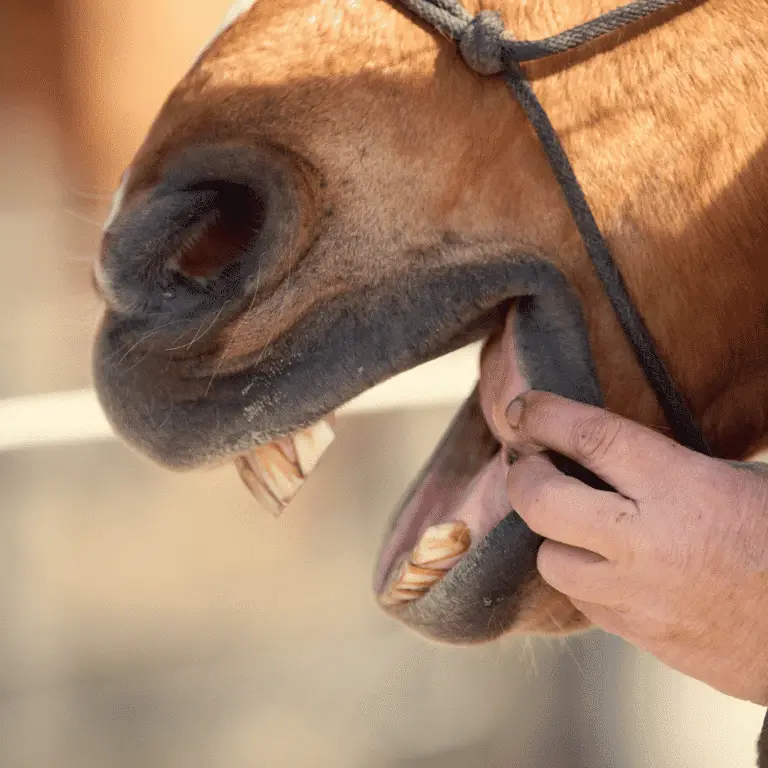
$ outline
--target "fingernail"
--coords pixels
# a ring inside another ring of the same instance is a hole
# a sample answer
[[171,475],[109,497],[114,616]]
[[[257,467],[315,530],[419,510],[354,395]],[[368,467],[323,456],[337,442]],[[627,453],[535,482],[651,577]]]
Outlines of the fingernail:
[[513,428],[517,428],[519,426],[522,416],[524,404],[521,397],[516,397],[507,408],[505,415],[508,425]]

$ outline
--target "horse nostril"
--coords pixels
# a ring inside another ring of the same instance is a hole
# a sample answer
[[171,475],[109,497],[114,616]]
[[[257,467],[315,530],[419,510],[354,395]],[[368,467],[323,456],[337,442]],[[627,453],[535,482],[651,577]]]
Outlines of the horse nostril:
[[200,192],[210,200],[210,206],[186,232],[175,254],[169,258],[165,265],[165,272],[175,272],[204,284],[219,277],[221,272],[239,260],[244,254],[251,239],[263,227],[265,210],[264,201],[245,185],[228,182],[219,182],[191,188],[191,193]]
[[105,271],[118,307],[130,314],[158,313],[185,316],[220,308],[236,296],[253,269],[250,247],[262,230],[265,222],[266,204],[264,197],[247,185],[226,181],[209,181],[177,189],[162,187],[155,190],[143,204],[128,213],[110,237],[105,259]]

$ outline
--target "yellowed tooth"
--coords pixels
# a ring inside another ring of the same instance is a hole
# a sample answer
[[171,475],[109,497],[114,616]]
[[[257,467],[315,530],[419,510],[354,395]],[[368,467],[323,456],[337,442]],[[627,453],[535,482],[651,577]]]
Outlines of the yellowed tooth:
[[471,537],[469,529],[464,522],[450,522],[433,526],[427,529],[414,549],[410,559],[414,565],[440,570],[448,570],[456,563],[458,558],[468,550],[471,543]]
[[402,604],[406,602],[409,602],[417,597],[421,596],[421,593],[416,593],[414,597],[401,596],[401,592],[391,587],[379,596],[379,602],[385,606],[390,607]]
[[240,456],[235,459],[235,466],[242,480],[256,500],[259,505],[276,517],[280,516],[286,505],[276,499],[262,483],[253,469],[247,456]]
[[406,560],[399,567],[395,575],[379,599],[385,606],[392,606],[406,602],[410,602],[423,596],[432,584],[436,583],[442,576],[442,572],[435,572],[432,578],[421,578],[419,574],[411,575],[412,568],[424,571]]
[[235,460],[235,464],[242,479],[259,503],[275,515],[279,515],[297,494],[305,479],[318,463],[322,455],[334,440],[334,432],[328,420],[323,420],[293,436],[281,438],[270,444],[255,448]]
[[383,594],[379,598],[381,603],[386,606],[393,606],[415,601],[426,593],[426,590],[408,590],[392,586]]
[[285,506],[294,498],[303,484],[304,480],[298,465],[289,461],[281,450],[274,444],[269,444],[250,452],[252,470],[259,478],[266,489],[280,502]]
[[296,461],[291,461],[292,446],[282,444],[285,440],[253,449],[235,460],[236,467],[243,481],[259,503],[277,517],[297,494],[304,481],[302,474]]
[[455,522],[432,526],[425,531],[409,558],[401,564],[396,575],[379,598],[381,603],[386,606],[392,606],[416,600],[425,594],[434,584],[438,583],[469,548],[471,541],[471,533],[464,522]]
[[423,568],[414,564],[407,560],[403,565],[397,579],[397,586],[406,589],[427,589],[432,586],[444,577],[445,572],[440,570]]
[[279,439],[274,443],[284,455],[288,461],[295,465],[298,465],[298,461],[295,449],[294,448],[292,440],[290,437],[285,437]]
[[327,420],[321,420],[310,427],[292,436],[292,440],[299,467],[303,476],[307,477],[315,468],[324,453],[334,440],[335,436],[333,429]]

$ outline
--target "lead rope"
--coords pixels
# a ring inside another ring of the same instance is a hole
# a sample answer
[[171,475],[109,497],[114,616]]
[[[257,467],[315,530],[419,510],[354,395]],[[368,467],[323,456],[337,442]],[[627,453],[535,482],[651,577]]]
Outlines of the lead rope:
[[703,454],[712,455],[704,437],[658,353],[649,332],[629,295],[623,278],[614,261],[556,132],[519,64],[567,51],[642,19],[665,8],[682,4],[686,0],[637,0],[564,32],[538,41],[518,41],[505,31],[500,13],[485,10],[472,17],[458,0],[398,0],[408,10],[457,44],[464,60],[471,69],[482,75],[501,75],[512,93],[522,107],[539,138],[574,219],[584,244],[624,332],[631,344],[647,380],[654,390],[675,437],[680,443]]

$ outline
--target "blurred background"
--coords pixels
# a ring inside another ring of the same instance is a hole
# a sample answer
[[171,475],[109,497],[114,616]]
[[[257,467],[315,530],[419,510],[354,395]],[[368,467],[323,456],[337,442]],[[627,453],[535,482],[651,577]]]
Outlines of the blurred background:
[[[570,640],[512,639],[472,650],[433,646],[383,616],[371,597],[371,570],[390,512],[447,425],[454,409],[426,402],[423,407],[341,418],[335,444],[294,505],[277,521],[259,512],[231,468],[180,476],[161,470],[113,440],[0,451],[0,765],[15,768],[255,767],[260,768],[465,768],[634,768],[638,766],[752,768],[762,709],[729,699],[666,669],[616,639],[596,632]],[[99,308],[89,286],[89,267],[113,190],[160,104],[223,17],[230,0],[0,0],[0,357],[0,400],[89,387],[90,346]]]

